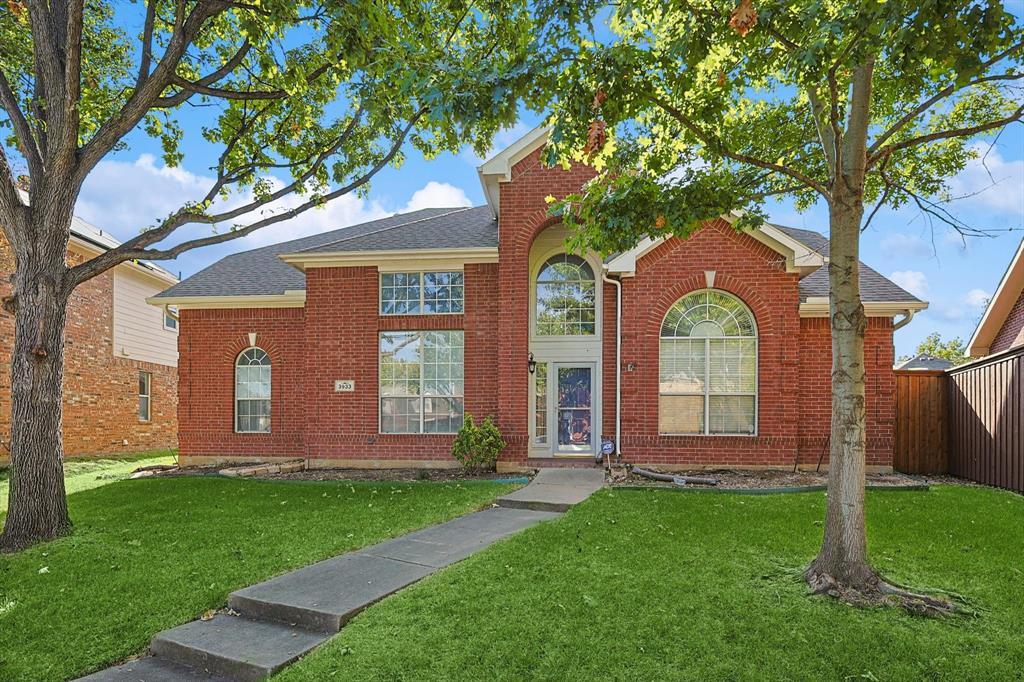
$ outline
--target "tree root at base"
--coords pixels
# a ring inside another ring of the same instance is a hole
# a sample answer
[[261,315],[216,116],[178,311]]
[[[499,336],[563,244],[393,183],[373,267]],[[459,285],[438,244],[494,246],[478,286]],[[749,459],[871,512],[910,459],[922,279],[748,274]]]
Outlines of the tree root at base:
[[865,608],[884,606],[896,606],[916,615],[937,618],[956,614],[961,611],[960,607],[953,601],[916,592],[888,582],[873,572],[855,583],[842,581],[812,566],[804,572],[804,577],[811,589],[812,594],[828,595],[854,606]]

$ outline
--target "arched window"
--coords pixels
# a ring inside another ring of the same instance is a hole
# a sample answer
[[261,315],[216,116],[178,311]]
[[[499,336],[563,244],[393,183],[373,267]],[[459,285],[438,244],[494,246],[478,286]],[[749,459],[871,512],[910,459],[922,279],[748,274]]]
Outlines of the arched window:
[[709,289],[691,293],[674,304],[665,316],[661,329],[660,342],[659,430],[663,434],[754,434],[756,430],[757,376],[757,334],[753,314],[739,299],[722,291]]
[[236,432],[270,432],[271,398],[271,361],[269,355],[261,348],[254,347],[244,350],[236,359],[235,370]]
[[541,268],[536,280],[536,334],[543,336],[567,336],[594,335],[596,331],[596,284],[593,270],[585,260],[575,255],[559,254],[548,259]]

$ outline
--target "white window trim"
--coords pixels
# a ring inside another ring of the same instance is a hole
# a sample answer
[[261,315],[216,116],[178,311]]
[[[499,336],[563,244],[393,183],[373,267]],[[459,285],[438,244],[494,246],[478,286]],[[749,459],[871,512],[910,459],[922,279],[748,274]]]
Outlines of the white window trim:
[[148,423],[152,421],[152,373],[144,371],[139,371],[139,377],[145,377],[145,385],[146,391],[145,393],[139,392],[138,397],[140,404],[142,398],[146,398],[147,412],[145,417],[139,416],[139,421]]
[[[529,274],[529,328],[530,338],[536,342],[575,343],[591,341],[599,343],[603,340],[603,282],[598,274],[602,272],[602,264],[589,254],[585,255],[575,254],[566,251],[563,244],[543,251],[536,255],[536,261]],[[590,267],[595,278],[595,334],[579,335],[538,335],[537,320],[537,287],[539,274],[549,259],[560,254],[575,255],[583,259]]]
[[[705,345],[704,382],[705,389],[702,393],[692,392],[661,392],[660,387],[660,354],[661,342],[665,340],[698,340],[702,337],[666,337],[661,335],[659,325],[659,366],[659,383],[658,400],[663,396],[702,396],[704,400],[704,432],[662,432],[659,416],[658,436],[681,437],[679,436],[753,438],[759,435],[759,406],[760,394],[759,369],[760,361],[758,328],[756,318],[744,301],[734,294],[725,290],[711,288],[691,291],[675,301],[669,308],[665,315],[682,299],[695,294],[711,291],[723,293],[735,299],[747,310],[754,326],[754,336],[744,336],[703,337]],[[754,379],[755,392],[710,393],[710,341],[719,339],[732,340],[754,340],[755,372]],[[752,433],[723,433],[710,431],[710,399],[712,395],[724,397],[754,397],[754,428]]]
[[[379,271],[378,282],[378,315],[385,317],[405,317],[421,315],[430,316],[441,316],[464,315],[466,307],[466,283],[464,269],[429,269],[425,270],[411,270]],[[425,312],[425,295],[423,283],[424,275],[429,273],[458,273],[463,275],[463,285],[462,310],[457,312]],[[383,306],[384,302],[383,295],[383,278],[385,274],[393,275],[398,274],[416,274],[420,275],[419,296],[419,312],[393,313],[384,312]]]
[[[429,432],[424,431],[424,411],[422,401],[426,398],[457,398],[462,400],[464,419],[466,414],[465,377],[465,329],[438,329],[436,330],[382,330],[378,332],[377,355],[377,386],[378,434],[389,436],[440,436],[456,435],[459,431]],[[422,353],[422,346],[424,334],[434,332],[457,332],[463,334],[463,390],[460,395],[442,396],[428,396],[422,393],[422,386],[420,396],[386,396],[382,394],[382,365],[381,338],[384,334],[417,334],[420,340],[421,348],[420,364],[422,385],[422,371],[423,366]],[[415,398],[420,400],[419,423],[419,432],[384,432],[383,427],[383,414],[382,403],[385,398]]]
[[[233,395],[233,427],[234,433],[241,434],[254,434],[258,435],[271,433],[273,429],[272,425],[273,417],[273,369],[274,363],[269,353],[264,348],[257,346],[248,346],[240,351],[235,357],[232,367]],[[238,369],[238,359],[246,352],[252,349],[258,349],[265,353],[270,361],[271,373],[270,386],[271,390],[269,422],[267,430],[240,430],[238,427],[238,403],[239,403],[237,386],[238,382],[237,367]]]

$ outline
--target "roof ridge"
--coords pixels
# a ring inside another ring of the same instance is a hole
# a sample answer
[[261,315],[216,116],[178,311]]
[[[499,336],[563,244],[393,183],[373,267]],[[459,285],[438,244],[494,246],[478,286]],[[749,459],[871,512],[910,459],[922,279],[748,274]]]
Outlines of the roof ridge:
[[293,253],[302,253],[315,249],[319,251],[326,247],[330,246],[354,239],[367,237],[383,232],[401,227],[405,227],[417,223],[432,220],[464,211],[479,207],[468,206],[470,207],[457,207],[447,211],[430,216],[415,219],[356,235],[348,236],[321,244],[300,249]]

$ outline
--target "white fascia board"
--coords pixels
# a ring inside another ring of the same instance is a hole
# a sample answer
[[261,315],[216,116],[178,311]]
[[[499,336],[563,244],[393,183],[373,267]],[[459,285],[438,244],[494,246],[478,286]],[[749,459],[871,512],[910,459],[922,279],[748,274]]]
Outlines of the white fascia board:
[[328,252],[284,254],[280,256],[281,260],[301,270],[317,267],[340,267],[373,265],[394,271],[410,267],[413,263],[419,267],[446,264],[487,263],[498,262],[498,249],[493,247],[482,248],[386,250],[353,252]]
[[631,276],[635,274],[637,261],[665,241],[668,237],[656,237],[658,238],[645,237],[634,248],[620,254],[603,266],[608,273],[623,276]]
[[304,307],[306,295],[305,290],[286,290],[284,294],[266,295],[222,296],[206,296],[150,297],[145,300],[148,304],[160,307],[176,306],[180,309],[214,309]]
[[[920,301],[881,301],[877,302],[863,302],[866,315],[870,317],[892,317],[909,312],[916,312],[928,308],[928,303]],[[806,301],[800,303],[799,310],[800,317],[828,317],[830,313],[828,297],[809,297]]]
[[983,357],[989,354],[991,344],[1024,289],[1024,239],[1022,241],[989,302],[968,344],[968,354],[973,357]]
[[541,125],[535,128],[521,138],[480,165],[477,170],[486,199],[496,218],[499,214],[500,183],[511,181],[511,171],[513,166],[545,143],[550,135],[551,127]]

